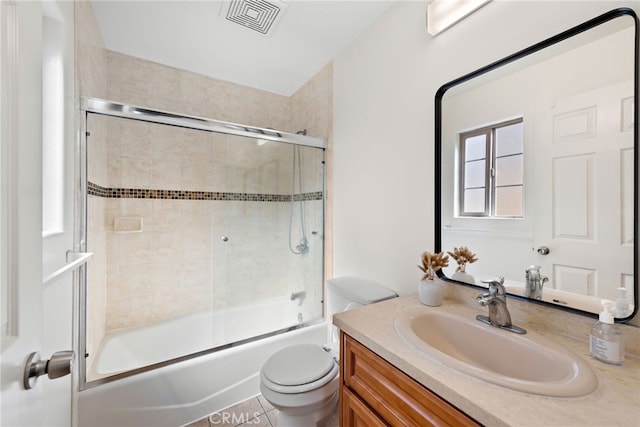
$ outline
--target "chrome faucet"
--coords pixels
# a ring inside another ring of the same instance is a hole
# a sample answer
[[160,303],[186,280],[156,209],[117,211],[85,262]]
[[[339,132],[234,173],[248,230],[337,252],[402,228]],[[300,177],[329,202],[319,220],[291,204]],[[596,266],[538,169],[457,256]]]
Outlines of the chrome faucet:
[[540,300],[542,299],[542,291],[544,284],[548,281],[548,277],[541,275],[540,270],[541,266],[531,265],[526,270],[526,283],[524,296],[528,298]]
[[481,282],[488,284],[488,288],[489,292],[480,295],[476,298],[476,302],[482,306],[488,306],[489,310],[489,316],[477,315],[476,319],[490,325],[511,331],[520,334],[525,334],[526,330],[522,328],[512,325],[510,313],[507,308],[506,294],[504,286],[504,278],[500,276],[499,280],[490,280]]

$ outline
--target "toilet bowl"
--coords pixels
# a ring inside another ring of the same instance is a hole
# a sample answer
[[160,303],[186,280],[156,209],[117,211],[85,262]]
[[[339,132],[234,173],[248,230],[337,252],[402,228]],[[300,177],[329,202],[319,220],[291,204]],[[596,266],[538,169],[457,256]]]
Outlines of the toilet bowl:
[[[298,344],[287,347],[273,354],[262,367],[260,377],[260,390],[264,398],[279,411],[278,427],[303,427],[323,426],[334,413],[338,400],[339,374],[337,333],[330,325],[331,331],[327,345],[323,346],[316,344]],[[333,314],[366,305],[397,297],[396,293],[374,282],[354,277],[339,277],[327,281],[328,317],[330,322]]]
[[339,366],[330,353],[317,344],[299,344],[288,347],[277,352],[270,357],[262,368],[260,390],[264,398],[273,406],[280,411],[278,418],[278,426],[282,427],[301,426],[316,426],[323,425],[332,414],[338,400],[339,372]]

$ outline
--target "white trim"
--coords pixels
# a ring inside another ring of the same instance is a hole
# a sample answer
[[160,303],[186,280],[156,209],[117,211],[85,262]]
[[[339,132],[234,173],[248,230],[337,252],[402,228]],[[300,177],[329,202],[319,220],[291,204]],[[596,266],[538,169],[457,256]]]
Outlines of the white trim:
[[15,251],[16,245],[16,214],[17,200],[16,187],[17,183],[16,156],[16,146],[17,136],[16,131],[18,127],[16,111],[18,107],[16,93],[18,70],[18,39],[17,8],[16,4],[2,1],[0,5],[0,84],[2,97],[0,101],[0,137],[3,141],[1,149],[0,162],[0,177],[2,210],[0,214],[0,234],[2,235],[0,251],[1,255],[0,279],[2,283],[2,339],[17,335],[17,285]]

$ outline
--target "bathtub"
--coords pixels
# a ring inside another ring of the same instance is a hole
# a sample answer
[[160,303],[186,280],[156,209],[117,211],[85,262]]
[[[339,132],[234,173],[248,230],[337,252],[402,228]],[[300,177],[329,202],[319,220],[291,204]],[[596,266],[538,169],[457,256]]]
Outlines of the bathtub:
[[239,307],[194,314],[177,319],[141,327],[124,328],[107,333],[102,342],[87,375],[88,381],[98,379],[194,353],[268,333],[299,324],[306,321],[303,308],[288,297],[280,297]]
[[[328,334],[327,322],[318,322],[294,330],[232,347],[85,389],[78,393],[78,426],[83,427],[169,426],[177,427],[259,394],[259,372],[266,359],[276,351],[294,343],[326,343]],[[248,325],[261,328],[258,333],[265,333],[285,316],[295,316],[296,324],[300,307],[286,298],[276,303],[254,304],[249,307],[193,316],[144,328],[131,328],[109,334],[103,341],[101,349],[88,373],[88,379],[100,378],[202,350],[203,342],[196,340],[208,338],[211,346],[220,345],[223,339],[241,340],[254,333],[247,330]]]

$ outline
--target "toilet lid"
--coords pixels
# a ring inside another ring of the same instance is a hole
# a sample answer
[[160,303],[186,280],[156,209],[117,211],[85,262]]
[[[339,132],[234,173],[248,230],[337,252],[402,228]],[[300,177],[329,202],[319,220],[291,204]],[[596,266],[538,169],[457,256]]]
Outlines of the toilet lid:
[[270,357],[262,368],[262,373],[267,379],[276,384],[284,386],[293,386],[305,384],[315,381],[327,375],[335,365],[335,361],[328,352],[324,351],[321,346],[314,344],[299,344],[288,347],[277,352]]

